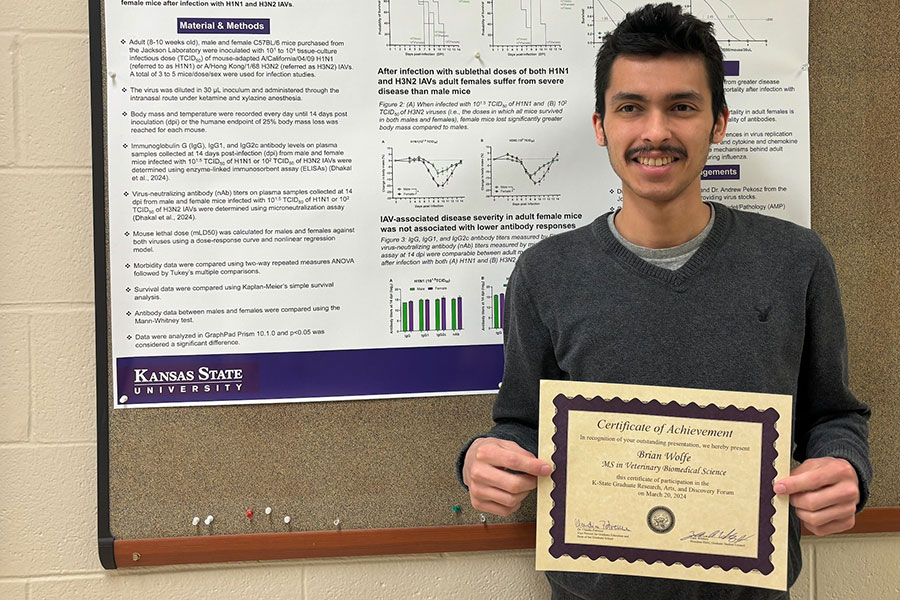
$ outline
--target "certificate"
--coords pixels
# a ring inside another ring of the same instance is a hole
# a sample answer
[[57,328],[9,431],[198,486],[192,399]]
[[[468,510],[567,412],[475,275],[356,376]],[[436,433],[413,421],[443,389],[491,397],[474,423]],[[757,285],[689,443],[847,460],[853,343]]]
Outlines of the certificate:
[[539,570],[596,572],[704,581],[786,590],[787,581],[788,498],[773,494],[773,481],[789,475],[792,397],[781,395],[562,381],[541,381],[539,458],[554,465],[552,476],[539,479],[538,490],[536,565]]

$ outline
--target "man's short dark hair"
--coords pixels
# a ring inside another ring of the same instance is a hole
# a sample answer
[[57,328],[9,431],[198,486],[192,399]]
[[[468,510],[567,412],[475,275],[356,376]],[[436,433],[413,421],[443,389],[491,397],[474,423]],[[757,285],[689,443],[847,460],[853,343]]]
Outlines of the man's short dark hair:
[[649,4],[628,14],[614,30],[606,35],[596,57],[595,90],[595,110],[603,121],[605,106],[605,93],[609,85],[611,69],[614,61],[619,55],[659,56],[667,53],[697,55],[704,59],[712,100],[713,115],[716,119],[727,107],[724,92],[724,68],[722,51],[714,36],[712,23],[702,21],[690,14],[682,13],[682,7],[667,3],[655,5]]

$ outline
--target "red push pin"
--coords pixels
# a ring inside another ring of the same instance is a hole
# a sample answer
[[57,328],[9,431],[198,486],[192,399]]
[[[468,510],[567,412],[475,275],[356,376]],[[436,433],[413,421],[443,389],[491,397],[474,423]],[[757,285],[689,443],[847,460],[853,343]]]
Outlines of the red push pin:
[[252,519],[254,515],[254,513],[252,509],[248,509],[246,513],[247,520],[248,519]]

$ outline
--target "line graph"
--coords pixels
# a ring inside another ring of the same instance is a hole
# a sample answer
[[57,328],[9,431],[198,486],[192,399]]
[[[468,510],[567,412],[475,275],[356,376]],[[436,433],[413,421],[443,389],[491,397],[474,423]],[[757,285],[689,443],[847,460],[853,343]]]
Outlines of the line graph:
[[441,12],[441,0],[379,0],[380,32],[387,37],[389,48],[402,50],[415,49],[448,50],[459,50],[459,41],[451,38]]
[[740,17],[731,5],[735,1],[726,2],[722,0],[700,0],[696,3],[699,13],[694,15],[701,19],[712,21],[715,27],[717,40],[720,44],[728,45],[733,44],[752,44],[759,43],[768,45],[768,40],[756,37],[747,29],[746,22],[752,21],[773,22],[774,17]]
[[[530,172],[523,159],[508,152],[493,159],[495,161],[507,161],[518,164],[534,185],[540,184],[549,172],[552,165],[558,161],[559,155],[558,151],[552,158],[539,165]],[[539,161],[544,159],[536,159]]]
[[[482,186],[488,197],[495,200],[500,199],[510,200],[517,204],[533,204],[549,200],[559,200],[560,194],[547,190],[549,177],[555,165],[560,161],[560,155],[558,151],[551,156],[532,155],[534,140],[515,140],[508,143],[517,143],[516,149],[495,155],[493,145],[486,145],[486,149],[482,156]],[[525,151],[530,152],[526,156]]]
[[383,190],[390,201],[410,200],[429,203],[429,205],[440,206],[448,202],[463,201],[466,196],[457,189],[458,171],[465,163],[461,158],[438,158],[430,154],[420,153],[411,153],[397,157],[393,147],[388,147],[382,157],[382,170]]
[[420,156],[410,156],[403,158],[395,159],[395,163],[404,163],[411,164],[418,163],[422,164],[428,174],[437,187],[444,188],[458,167],[462,164],[462,160],[453,161],[443,160],[438,160],[437,163],[447,163],[442,166],[433,161]]
[[486,15],[490,20],[489,27],[492,49],[509,50],[526,48],[534,50],[562,50],[562,43],[552,35],[552,22],[559,11],[547,11],[543,4],[549,0],[488,0],[486,4],[488,8]]
[[[736,44],[761,44],[768,45],[768,40],[758,34],[752,32],[753,26],[747,26],[751,22],[773,22],[774,18],[770,16],[751,17],[739,15],[733,7],[738,0],[690,0],[673,3],[681,5],[684,10],[704,21],[708,21],[713,23],[717,41],[726,48]],[[589,45],[601,45],[606,34],[617,26],[626,14],[646,4],[645,0],[589,0],[583,11],[583,21],[588,30]],[[742,12],[750,9],[749,3],[744,3],[739,7]]]
[[[602,44],[606,34],[615,28],[627,14],[645,5],[647,0],[589,0],[583,12],[583,21],[588,30],[589,44],[594,45]],[[686,11],[690,12],[692,2],[676,2],[672,4],[681,5]]]

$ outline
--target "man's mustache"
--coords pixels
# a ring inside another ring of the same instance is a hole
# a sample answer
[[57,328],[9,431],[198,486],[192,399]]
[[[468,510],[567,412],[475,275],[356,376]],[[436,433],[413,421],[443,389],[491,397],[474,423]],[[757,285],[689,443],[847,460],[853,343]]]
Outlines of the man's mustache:
[[656,152],[678,156],[682,158],[687,158],[687,153],[683,148],[665,144],[664,145],[658,146],[647,145],[633,148],[626,152],[626,158],[630,160],[641,154]]

